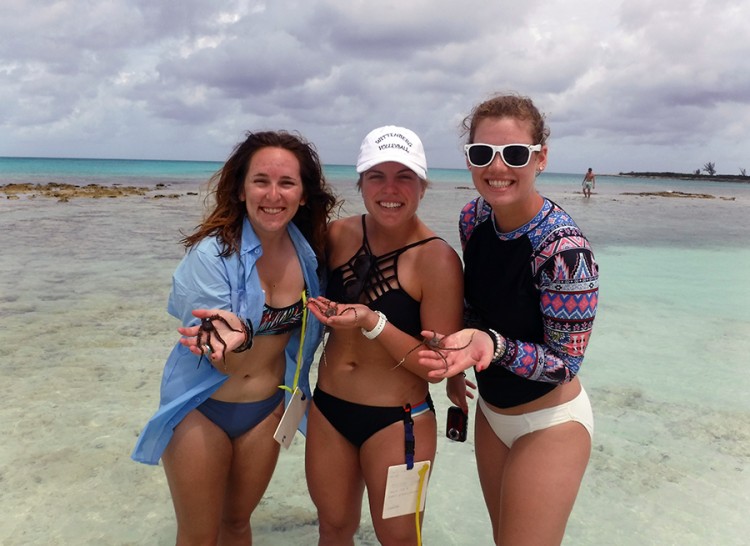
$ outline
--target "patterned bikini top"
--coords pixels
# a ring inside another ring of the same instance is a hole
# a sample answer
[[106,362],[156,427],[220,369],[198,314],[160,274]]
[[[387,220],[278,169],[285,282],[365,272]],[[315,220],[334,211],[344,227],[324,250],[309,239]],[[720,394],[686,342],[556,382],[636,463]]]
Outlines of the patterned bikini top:
[[420,302],[413,299],[402,287],[398,278],[398,258],[408,250],[440,237],[430,237],[413,243],[379,256],[373,255],[370,249],[366,231],[364,214],[362,218],[363,236],[363,244],[347,262],[330,272],[327,288],[327,298],[342,303],[364,303],[372,309],[383,312],[394,325],[401,330],[418,338],[421,331]]
[[282,308],[275,308],[268,305],[264,304],[261,323],[255,335],[281,335],[287,333],[302,325],[303,309],[303,300],[302,299],[289,306]]

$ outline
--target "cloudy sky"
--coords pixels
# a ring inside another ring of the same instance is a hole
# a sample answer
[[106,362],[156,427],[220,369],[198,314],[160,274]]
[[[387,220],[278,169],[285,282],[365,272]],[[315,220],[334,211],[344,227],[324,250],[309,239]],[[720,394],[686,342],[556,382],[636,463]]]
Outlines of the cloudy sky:
[[460,122],[475,103],[498,91],[516,91],[531,96],[546,115],[551,128],[550,171],[577,173],[591,166],[600,174],[627,171],[693,171],[712,161],[720,173],[739,174],[741,167],[750,170],[750,3],[746,0],[411,0],[407,2],[388,0],[2,0],[0,15],[0,156],[30,156],[224,160],[246,130],[281,128],[297,130],[314,142],[326,164],[353,164],[364,133],[381,124],[399,124],[414,129],[424,140],[430,167],[462,167]]

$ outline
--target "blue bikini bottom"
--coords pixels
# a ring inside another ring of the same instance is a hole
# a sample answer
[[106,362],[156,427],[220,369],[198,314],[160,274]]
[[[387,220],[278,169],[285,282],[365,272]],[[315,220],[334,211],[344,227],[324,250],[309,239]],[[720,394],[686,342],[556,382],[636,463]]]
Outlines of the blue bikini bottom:
[[284,391],[279,389],[275,394],[265,400],[254,402],[229,402],[221,401],[210,398],[197,407],[200,412],[225,432],[232,439],[237,438],[256,426],[272,413],[284,398]]

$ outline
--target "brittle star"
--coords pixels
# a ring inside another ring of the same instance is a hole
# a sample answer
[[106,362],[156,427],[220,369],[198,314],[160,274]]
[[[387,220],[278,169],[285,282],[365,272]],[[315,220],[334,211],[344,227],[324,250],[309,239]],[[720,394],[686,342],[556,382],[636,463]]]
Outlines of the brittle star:
[[355,318],[355,326],[358,319],[357,312],[355,308],[351,307],[347,307],[342,310],[340,314],[338,311],[338,304],[334,302],[327,302],[325,309],[318,302],[313,300],[312,302],[325,317],[328,318],[335,316],[341,316],[348,311],[353,311]]
[[409,355],[420,347],[424,346],[438,354],[445,364],[445,371],[448,371],[449,367],[446,359],[440,351],[458,351],[467,348],[471,343],[473,339],[474,333],[472,332],[470,339],[464,346],[458,347],[445,347],[441,345],[442,339],[438,340],[436,331],[432,331],[432,338],[425,338],[418,344],[407,352],[404,356],[393,369],[400,367]]
[[[201,320],[196,342],[201,351],[201,356],[198,363],[199,368],[205,353],[204,348],[205,347],[209,353],[213,352],[213,348],[211,344],[212,334],[222,344],[223,348],[222,350],[225,350],[227,345],[226,343],[219,334],[218,331],[212,323],[213,320],[219,320],[228,328],[234,332],[242,333],[244,331],[233,328],[221,315],[216,314]],[[202,338],[204,331],[207,337],[205,344],[202,343]]]
[[[357,310],[353,307],[347,307],[342,310],[340,314],[338,311],[338,304],[330,301],[326,304],[325,310],[317,301],[311,301],[325,317],[328,318],[335,316],[343,316],[348,311],[352,311],[354,314],[354,322],[356,326],[358,319]],[[323,343],[322,352],[322,360],[324,365],[327,366],[326,349],[327,339],[325,339]],[[329,328],[326,324],[325,329],[328,330]]]

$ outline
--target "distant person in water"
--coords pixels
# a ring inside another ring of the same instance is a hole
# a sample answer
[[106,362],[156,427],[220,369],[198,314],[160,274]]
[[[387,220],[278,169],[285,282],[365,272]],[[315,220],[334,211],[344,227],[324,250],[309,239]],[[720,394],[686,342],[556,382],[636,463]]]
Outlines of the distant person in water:
[[591,167],[589,167],[586,173],[582,182],[582,189],[585,197],[590,198],[592,189],[595,188],[595,175]]

